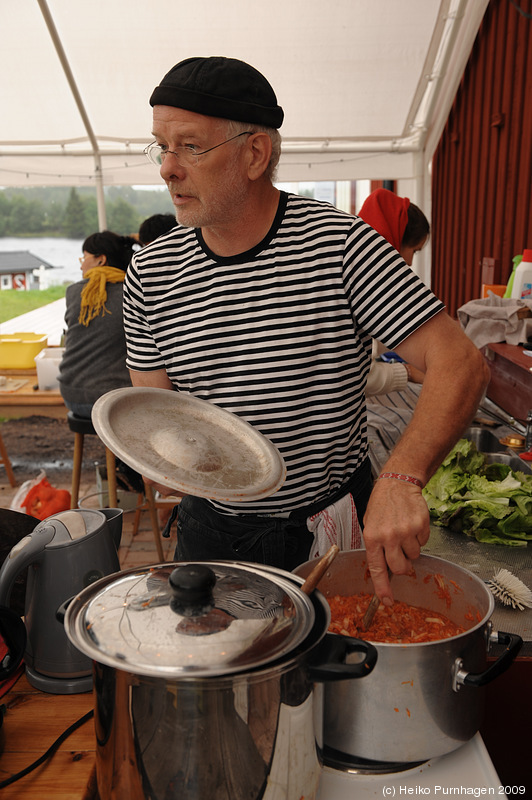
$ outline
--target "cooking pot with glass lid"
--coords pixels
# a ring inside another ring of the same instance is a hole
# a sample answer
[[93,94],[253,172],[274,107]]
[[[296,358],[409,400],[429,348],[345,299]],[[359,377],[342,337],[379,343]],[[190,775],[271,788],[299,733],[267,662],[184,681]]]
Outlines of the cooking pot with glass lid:
[[125,571],[99,580],[74,597],[65,614],[65,631],[74,645],[93,660],[98,789],[101,800],[159,800],[208,798],[212,800],[314,800],[321,770],[323,682],[364,678],[375,666],[377,651],[371,644],[327,633],[330,617],[329,605],[317,590],[308,595],[300,590],[302,579],[278,569],[253,564],[221,562],[179,563]]

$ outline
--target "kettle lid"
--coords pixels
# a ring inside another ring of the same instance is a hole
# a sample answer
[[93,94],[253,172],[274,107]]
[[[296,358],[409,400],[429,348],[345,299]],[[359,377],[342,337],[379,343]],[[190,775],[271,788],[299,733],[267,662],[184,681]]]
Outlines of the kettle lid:
[[104,513],[95,509],[73,509],[59,512],[43,520],[34,530],[35,535],[42,529],[52,526],[56,531],[55,535],[48,545],[48,547],[58,545],[62,545],[69,542],[78,540],[102,528],[107,520]]

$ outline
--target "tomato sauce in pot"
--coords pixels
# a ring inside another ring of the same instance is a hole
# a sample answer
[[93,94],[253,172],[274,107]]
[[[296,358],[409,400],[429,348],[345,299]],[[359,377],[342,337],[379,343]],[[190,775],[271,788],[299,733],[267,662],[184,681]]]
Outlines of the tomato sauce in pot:
[[439,612],[397,601],[390,607],[380,605],[368,630],[363,630],[362,621],[372,596],[368,592],[347,596],[336,595],[327,598],[331,609],[331,622],[329,628],[330,632],[382,643],[416,644],[449,638],[465,632],[466,628],[455,623]]

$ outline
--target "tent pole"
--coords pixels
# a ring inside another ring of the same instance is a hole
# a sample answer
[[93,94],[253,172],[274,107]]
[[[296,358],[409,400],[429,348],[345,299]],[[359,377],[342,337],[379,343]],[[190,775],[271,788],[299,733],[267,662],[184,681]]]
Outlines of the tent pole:
[[103,185],[103,176],[100,153],[98,143],[67,57],[46,0],[38,0],[38,3],[71,91],[90,142],[95,164],[95,174],[97,198],[98,216],[100,230],[104,230],[106,226],[106,218]]
[[105,201],[104,191],[103,174],[101,164],[101,158],[99,153],[94,153],[95,165],[95,172],[96,186],[97,202],[98,220],[99,230],[102,231],[107,228]]

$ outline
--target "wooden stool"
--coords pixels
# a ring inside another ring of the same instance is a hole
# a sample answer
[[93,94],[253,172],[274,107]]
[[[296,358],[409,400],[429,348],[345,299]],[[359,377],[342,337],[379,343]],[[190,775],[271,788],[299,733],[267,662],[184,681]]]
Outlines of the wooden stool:
[[10,460],[2,438],[1,433],[0,434],[0,463],[3,463],[4,465],[9,482],[12,487],[17,487],[17,482],[15,478]]
[[152,528],[153,531],[157,530],[158,534],[155,542],[160,563],[165,561],[161,538],[159,534],[160,530],[157,509],[162,506],[157,502],[153,488],[150,484],[144,482],[144,494],[145,502],[137,507],[135,511],[135,516],[133,526],[133,535],[137,534],[140,523],[141,512],[147,509],[149,511]]
[[[67,419],[70,430],[74,432],[74,446],[72,480],[71,491],[71,508],[77,508],[78,504],[84,441],[85,435],[97,435],[91,420],[76,415],[72,412],[68,410]],[[105,446],[110,508],[117,508],[117,498],[116,465],[115,455]]]
[[[67,415],[67,420],[69,427],[75,434],[71,494],[71,508],[77,508],[78,506],[84,438],[85,435],[98,435],[90,419],[80,417],[69,411]],[[157,511],[152,487],[144,483],[146,505],[150,513],[150,517],[155,544],[159,560],[164,562],[164,556],[157,516]],[[111,508],[118,508],[116,469],[116,459],[114,453],[105,446],[109,504]]]

